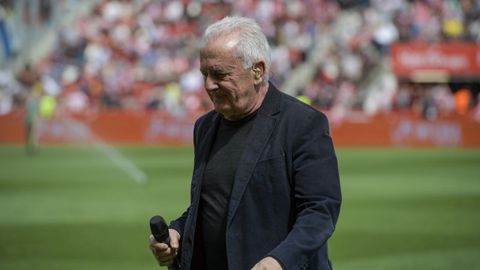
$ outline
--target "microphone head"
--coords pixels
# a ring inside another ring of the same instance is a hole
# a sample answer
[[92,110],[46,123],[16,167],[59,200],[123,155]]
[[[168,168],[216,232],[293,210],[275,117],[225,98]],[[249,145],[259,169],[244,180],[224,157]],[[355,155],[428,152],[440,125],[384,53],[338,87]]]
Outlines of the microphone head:
[[163,217],[156,215],[157,216],[153,216],[150,220],[150,226],[151,232],[155,239],[159,242],[169,244],[169,236],[168,227]]

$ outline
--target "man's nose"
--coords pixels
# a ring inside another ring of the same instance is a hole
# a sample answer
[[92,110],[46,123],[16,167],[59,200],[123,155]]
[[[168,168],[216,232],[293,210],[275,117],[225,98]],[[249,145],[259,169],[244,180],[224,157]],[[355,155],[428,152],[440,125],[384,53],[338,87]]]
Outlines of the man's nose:
[[217,89],[218,87],[218,86],[215,80],[213,80],[211,76],[206,76],[204,82],[206,91],[213,91]]

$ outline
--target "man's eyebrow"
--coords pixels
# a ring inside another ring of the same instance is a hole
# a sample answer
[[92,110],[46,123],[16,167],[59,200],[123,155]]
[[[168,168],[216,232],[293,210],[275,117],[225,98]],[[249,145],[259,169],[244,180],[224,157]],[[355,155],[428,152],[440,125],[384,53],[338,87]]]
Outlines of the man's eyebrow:
[[229,70],[222,68],[217,68],[219,69],[214,68],[214,69],[211,70],[217,73],[226,74],[230,72]]
[[231,71],[228,67],[212,66],[210,67],[201,68],[201,71],[208,71],[217,73],[226,74],[231,72]]

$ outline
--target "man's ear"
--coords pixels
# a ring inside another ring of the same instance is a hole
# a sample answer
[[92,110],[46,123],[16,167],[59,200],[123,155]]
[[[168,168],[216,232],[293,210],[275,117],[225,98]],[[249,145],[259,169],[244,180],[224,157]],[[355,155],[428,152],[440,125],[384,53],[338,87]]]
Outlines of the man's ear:
[[265,63],[262,61],[258,61],[260,62],[256,62],[252,67],[252,68],[254,79],[255,84],[259,84],[262,82],[265,75]]

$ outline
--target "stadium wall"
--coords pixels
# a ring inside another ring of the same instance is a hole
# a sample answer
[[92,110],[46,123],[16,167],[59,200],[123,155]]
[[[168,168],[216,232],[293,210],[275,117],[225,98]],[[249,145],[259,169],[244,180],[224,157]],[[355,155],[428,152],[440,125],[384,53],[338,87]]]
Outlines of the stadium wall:
[[[156,112],[143,113],[115,110],[73,117],[56,117],[52,119],[39,121],[38,130],[39,138],[42,143],[87,143],[97,141],[103,141],[115,144],[151,144],[188,145],[192,143],[193,123],[197,116],[192,115],[182,118],[174,118],[167,114]],[[409,147],[480,147],[480,123],[467,116],[453,116],[432,121],[413,114],[393,113],[383,114],[370,117],[358,113],[340,121],[331,121],[331,131],[334,142],[338,146]],[[24,112],[18,111],[0,117],[0,143],[16,144],[25,142]]]

